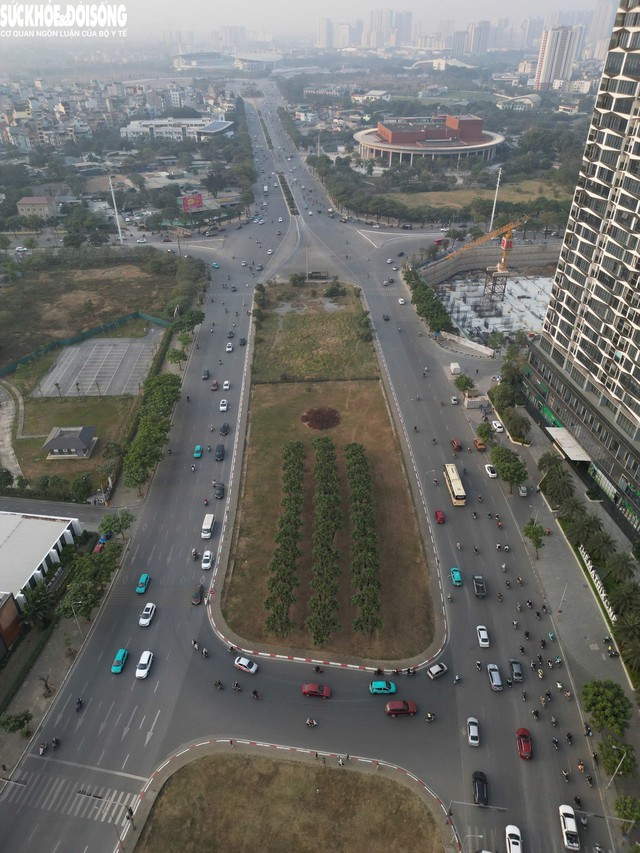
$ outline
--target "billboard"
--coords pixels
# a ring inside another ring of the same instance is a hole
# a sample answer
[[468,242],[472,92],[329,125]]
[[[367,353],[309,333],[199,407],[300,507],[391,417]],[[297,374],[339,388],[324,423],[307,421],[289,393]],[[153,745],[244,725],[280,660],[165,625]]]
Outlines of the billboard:
[[202,200],[202,193],[195,193],[190,195],[181,197],[182,209],[183,212],[189,212],[194,210],[201,209],[203,205]]

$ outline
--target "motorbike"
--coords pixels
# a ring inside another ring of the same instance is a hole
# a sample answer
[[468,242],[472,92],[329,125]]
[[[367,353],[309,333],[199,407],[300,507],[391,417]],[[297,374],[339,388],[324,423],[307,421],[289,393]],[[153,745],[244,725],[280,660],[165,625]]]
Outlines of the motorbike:
[[436,717],[435,714],[429,713],[428,712],[425,718],[426,722],[430,723],[434,721],[435,721]]
[[53,739],[52,737],[52,748],[55,750],[60,744],[60,742],[58,738],[54,737]]
[[318,665],[314,666],[314,671],[316,673],[322,673],[325,671],[319,666]]
[[49,745],[48,742],[42,742],[39,747],[39,752],[40,756],[44,755],[45,754],[47,750]]
[[204,505],[207,506],[208,506],[208,500],[206,497],[204,500]]
[[239,683],[238,682],[234,682],[232,686],[235,692],[241,692],[242,689]]
[[76,706],[75,704],[76,712],[79,712],[81,709],[83,705],[82,699],[80,698],[79,697],[76,701]]
[[314,719],[307,718],[306,722],[306,726],[309,727],[315,727],[318,725],[317,721],[313,720]]
[[217,680],[214,682],[214,686],[219,690],[223,690],[224,688],[224,686],[221,681]]

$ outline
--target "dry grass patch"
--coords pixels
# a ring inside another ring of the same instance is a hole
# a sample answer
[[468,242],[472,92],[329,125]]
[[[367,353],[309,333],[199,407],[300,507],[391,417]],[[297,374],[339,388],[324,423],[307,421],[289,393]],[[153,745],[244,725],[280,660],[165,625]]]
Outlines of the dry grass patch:
[[[430,645],[433,634],[433,614],[428,590],[429,574],[396,435],[392,427],[381,387],[377,381],[356,381],[254,386],[250,404],[251,419],[245,458],[245,477],[237,530],[222,601],[224,616],[233,631],[250,640],[307,650],[312,643],[303,623],[309,614],[306,605],[312,593],[311,525],[313,516],[313,463],[312,440],[319,435],[330,437],[337,445],[344,515],[348,520],[348,498],[342,449],[354,440],[364,445],[372,470],[380,545],[381,589],[383,630],[370,639],[351,630],[356,613],[351,603],[353,592],[348,560],[350,533],[347,523],[338,535],[336,545],[342,555],[339,618],[342,628],[334,634],[326,650],[381,661],[411,657]],[[281,498],[281,448],[288,440],[301,440],[307,448],[305,495],[305,519],[296,603],[290,612],[296,628],[286,642],[266,633],[264,601],[267,594],[267,567],[272,554]],[[336,408],[341,418],[339,426],[321,433],[306,426],[300,418],[309,408]]]
[[276,761],[252,756],[225,756],[198,759],[176,772],[163,787],[142,830],[135,853],[163,853],[178,849],[181,853],[262,851],[268,853],[316,851],[319,846],[334,851],[383,851],[443,853],[444,848],[432,814],[415,793],[394,782],[349,770]]
[[[495,193],[494,189],[475,188],[455,190],[450,192],[442,191],[407,194],[403,193],[388,195],[387,198],[402,202],[411,208],[425,205],[430,206],[440,206],[459,209],[470,205],[478,199],[493,200]],[[539,180],[520,181],[518,184],[503,184],[500,188],[500,199],[505,202],[518,203],[536,199],[540,197],[555,200],[570,200],[573,193],[562,187]]]

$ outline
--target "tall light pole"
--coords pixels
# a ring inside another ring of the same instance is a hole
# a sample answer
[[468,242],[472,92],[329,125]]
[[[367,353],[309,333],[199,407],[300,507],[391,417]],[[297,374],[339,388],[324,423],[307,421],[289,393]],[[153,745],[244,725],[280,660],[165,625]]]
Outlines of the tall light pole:
[[624,751],[620,748],[611,743],[612,748],[618,751],[623,751],[623,753],[622,757],[615,770],[609,782],[606,787],[607,791],[609,789],[615,778],[619,770],[627,755],[627,751]]
[[112,179],[115,176],[109,175],[108,179],[112,197],[112,201],[115,214],[116,224],[118,232],[120,244],[123,245],[124,238],[122,232],[116,204],[115,196]]
[[80,605],[83,603],[81,602],[70,602],[70,605],[73,613],[74,619],[80,635],[83,636],[77,617],[74,605]]

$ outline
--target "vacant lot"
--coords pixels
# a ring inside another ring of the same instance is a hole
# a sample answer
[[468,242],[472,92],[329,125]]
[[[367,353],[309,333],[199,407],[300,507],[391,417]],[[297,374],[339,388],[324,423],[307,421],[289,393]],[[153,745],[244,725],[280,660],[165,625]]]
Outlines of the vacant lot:
[[31,352],[53,339],[67,337],[136,310],[143,310],[150,314],[163,309],[167,302],[167,295],[175,286],[175,274],[150,274],[133,264],[114,265],[104,268],[68,269],[55,267],[45,270],[31,270],[25,266],[22,277],[16,281],[3,283],[1,290],[2,298],[0,306],[0,364],[7,364]]
[[[412,194],[394,194],[386,197],[400,201],[410,207],[426,206],[440,206],[458,209],[471,205],[475,201],[479,199],[492,201],[495,194],[495,189],[478,189],[455,190],[450,192],[431,192]],[[572,193],[556,185],[538,180],[530,180],[511,185],[506,183],[500,186],[499,199],[505,202],[520,203],[534,200],[540,197],[556,200],[571,200]]]
[[[222,602],[225,619],[235,632],[256,642],[267,642],[305,650],[312,644],[303,623],[308,615],[307,602],[311,594],[312,567],[311,540],[313,515],[313,462],[312,439],[327,434],[337,445],[345,524],[334,543],[342,555],[341,566],[339,620],[342,626],[329,642],[327,650],[381,661],[411,657],[430,645],[433,632],[432,610],[428,590],[429,575],[396,434],[393,430],[380,383],[373,379],[368,381],[312,382],[259,385],[252,387],[250,428],[245,459],[245,475],[236,536]],[[353,591],[348,560],[350,536],[342,449],[354,440],[364,444],[372,471],[380,546],[382,617],[384,627],[378,636],[366,637],[351,630],[356,613],[351,602]],[[281,498],[281,449],[287,440],[301,440],[307,448],[304,520],[297,601],[290,613],[296,628],[286,642],[266,633],[264,603],[267,593],[267,567],[272,554]],[[338,427],[322,432],[309,429],[300,418],[310,408],[334,407],[342,417]],[[286,371],[296,362],[307,365],[306,358],[296,355],[298,344],[293,347],[293,357],[288,357],[288,323],[293,321],[293,341],[298,342],[299,315],[278,315],[282,323],[280,343]],[[333,352],[348,351],[352,330],[345,318],[342,338],[333,330]],[[324,328],[326,315],[313,313],[307,317],[307,338],[311,345],[319,338],[312,319],[317,316],[318,328]],[[362,345],[361,363],[373,370],[370,344]],[[255,364],[263,365],[267,361],[261,344],[256,345]],[[266,331],[258,336],[267,340]],[[351,349],[358,347],[351,339]]]
[[362,319],[362,308],[351,286],[345,295],[334,299],[321,298],[326,285],[297,287],[286,285],[270,285],[267,291],[267,316],[257,336],[258,354],[254,361],[252,378],[254,382],[277,382],[283,379],[346,379],[377,378],[379,374],[372,344],[358,339],[358,321]]
[[399,784],[340,768],[309,766],[248,756],[225,756],[199,759],[179,770],[170,778],[159,795],[142,831],[135,853],[164,853],[175,850],[187,853],[222,851],[261,853],[292,851],[303,853],[324,849],[335,851],[384,851],[442,853],[444,848],[432,815],[418,796]]

